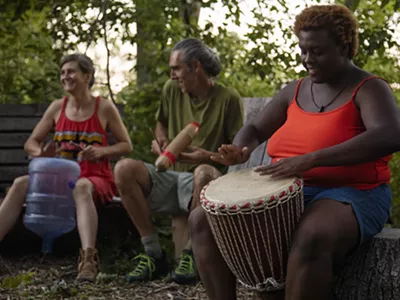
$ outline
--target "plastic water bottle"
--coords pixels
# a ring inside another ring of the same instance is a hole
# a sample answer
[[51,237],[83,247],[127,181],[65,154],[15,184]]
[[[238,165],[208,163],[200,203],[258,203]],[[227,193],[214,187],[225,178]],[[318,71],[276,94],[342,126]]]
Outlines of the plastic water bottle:
[[26,201],[26,211],[24,217],[24,225],[30,230],[38,235],[42,238],[42,253],[51,253],[54,240],[58,237],[73,230],[76,224],[75,213],[76,215],[75,204],[72,193],[75,183],[79,177],[80,173],[80,169],[79,164],[71,160],[56,158],[34,158],[29,165],[29,186]]

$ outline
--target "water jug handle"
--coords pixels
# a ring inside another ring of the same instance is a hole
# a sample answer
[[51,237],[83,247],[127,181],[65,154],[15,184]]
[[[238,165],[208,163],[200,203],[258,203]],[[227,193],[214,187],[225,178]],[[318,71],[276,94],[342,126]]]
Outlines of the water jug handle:
[[69,180],[68,183],[68,187],[73,190],[75,187],[76,181],[74,180]]

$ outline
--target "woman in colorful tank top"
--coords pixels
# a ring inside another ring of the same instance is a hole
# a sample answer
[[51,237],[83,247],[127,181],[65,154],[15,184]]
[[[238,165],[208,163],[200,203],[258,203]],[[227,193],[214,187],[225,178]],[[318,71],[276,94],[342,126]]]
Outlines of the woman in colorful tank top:
[[[62,99],[52,102],[26,142],[25,151],[32,157],[60,157],[77,161],[81,168],[81,174],[79,179],[76,183],[73,192],[77,213],[77,226],[81,241],[81,246],[77,280],[82,281],[94,281],[99,267],[97,252],[95,248],[98,220],[96,205],[110,201],[117,192],[112,173],[109,158],[129,154],[132,149],[130,138],[116,107],[112,102],[101,98],[92,96],[90,90],[94,82],[94,68],[92,60],[84,54],[73,54],[63,58],[61,65],[61,84],[68,95]],[[28,186],[29,176],[23,176],[15,180],[0,208],[0,241],[5,236],[15,222],[25,201]],[[117,143],[113,145],[108,145],[106,128],[108,128],[116,139]],[[44,144],[46,137],[55,126],[54,141]]]
[[[400,150],[400,120],[394,95],[385,81],[357,67],[352,61],[358,47],[358,31],[356,18],[344,5],[323,5],[306,8],[296,18],[294,30],[298,38],[302,62],[309,75],[284,87],[252,121],[244,126],[236,136],[232,145],[222,145],[219,150],[220,156],[212,157],[215,161],[228,165],[239,164],[247,161],[251,152],[260,144],[268,140],[267,152],[272,159],[272,164],[256,168],[260,175],[267,175],[278,178],[300,175],[304,180],[305,211],[296,230],[289,257],[285,290],[286,300],[312,299],[332,299],[332,265],[349,257],[360,245],[381,231],[389,215],[391,205],[390,172],[388,165],[392,153]],[[200,208],[192,219],[193,248],[201,277],[210,299],[235,299],[235,278],[224,263],[211,234],[205,234],[205,228],[209,228],[203,212]],[[208,251],[195,251],[206,247]],[[274,292],[270,297],[280,296]]]

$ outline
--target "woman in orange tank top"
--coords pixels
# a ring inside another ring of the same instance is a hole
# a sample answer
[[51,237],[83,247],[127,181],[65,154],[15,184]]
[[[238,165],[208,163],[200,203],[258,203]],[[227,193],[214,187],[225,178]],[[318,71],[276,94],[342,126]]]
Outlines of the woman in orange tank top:
[[[268,153],[272,159],[272,165],[258,167],[257,172],[277,178],[301,175],[304,179],[305,211],[297,229],[289,257],[285,293],[286,300],[297,300],[332,299],[332,265],[341,261],[355,251],[360,244],[368,240],[381,231],[389,215],[391,200],[389,161],[392,153],[400,150],[400,121],[394,95],[385,81],[355,66],[352,61],[358,48],[357,23],[353,15],[346,7],[338,5],[323,5],[308,7],[296,17],[295,32],[299,40],[302,62],[308,74],[306,78],[293,82],[280,91],[259,114],[239,131],[232,145],[222,145],[219,150],[220,156],[212,157],[215,161],[227,165],[239,164],[247,161],[251,152],[261,143],[268,140]],[[235,279],[224,262],[212,237],[203,211],[200,209],[191,216],[193,247],[199,271],[208,295],[212,299],[235,299]],[[203,249],[207,246],[207,251],[200,252],[195,249]],[[269,297],[280,296],[272,293]]]

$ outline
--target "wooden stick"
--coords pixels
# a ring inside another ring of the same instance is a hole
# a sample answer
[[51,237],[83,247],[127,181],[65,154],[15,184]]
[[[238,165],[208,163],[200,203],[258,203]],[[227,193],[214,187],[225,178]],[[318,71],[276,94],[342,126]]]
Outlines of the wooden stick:
[[150,132],[151,132],[153,137],[157,143],[160,149],[161,152],[162,150],[161,145],[157,138],[155,133],[153,129],[149,127],[148,128]]
[[83,151],[85,149],[83,147],[76,143],[72,141],[70,141],[70,144],[75,146],[79,148],[79,149]]

